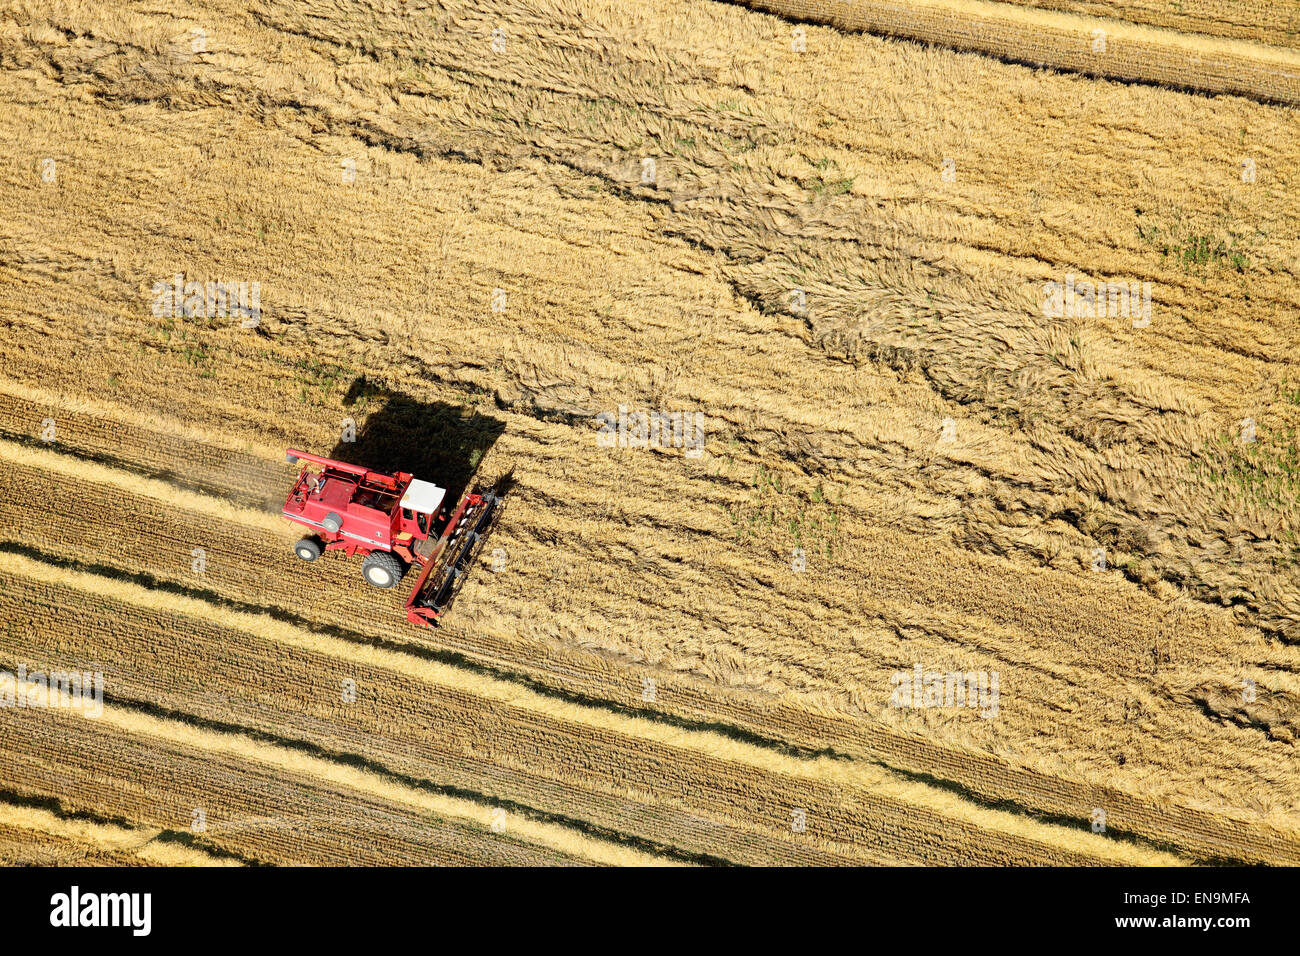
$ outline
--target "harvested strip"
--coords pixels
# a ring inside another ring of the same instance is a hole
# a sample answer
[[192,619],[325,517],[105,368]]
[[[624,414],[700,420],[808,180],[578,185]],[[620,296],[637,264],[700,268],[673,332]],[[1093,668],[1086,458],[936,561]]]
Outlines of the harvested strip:
[[[376,774],[237,735],[207,730],[174,720],[161,719],[114,705],[105,705],[97,718],[80,717],[68,719],[93,719],[96,723],[115,728],[129,734],[177,741],[206,752],[235,757],[281,768],[287,771],[377,797],[395,805],[406,806],[441,817],[478,823],[485,821],[484,807],[470,801],[421,791],[390,782]],[[665,862],[661,858],[587,837],[556,825],[520,818],[512,823],[512,832],[532,842],[603,865],[659,865]],[[72,708],[69,700],[63,708]],[[58,708],[54,712],[64,716]]]
[[361,648],[342,640],[308,632],[273,619],[214,607],[203,601],[58,568],[14,554],[0,554],[0,569],[50,583],[63,582],[93,593],[149,608],[163,608],[249,630],[291,646],[315,649],[344,659],[371,662],[427,682],[460,689],[480,697],[546,713],[584,725],[693,752],[703,758],[721,758],[762,770],[883,796],[954,821],[1118,863],[1171,865],[1179,861],[1176,856],[1102,839],[1095,835],[979,807],[942,791],[900,778],[875,765],[821,757],[803,760],[709,733],[667,726],[655,721],[608,712],[548,697],[514,683],[377,648]]
[[[0,394],[6,401],[0,401],[0,410],[6,425],[19,419],[14,410],[41,409],[82,416],[87,420],[105,420],[117,427],[139,429],[155,441],[173,438],[184,441],[187,446],[210,452],[217,450],[247,454],[258,460],[277,460],[284,449],[247,440],[237,441],[229,439],[227,433],[194,427],[179,421],[154,415],[148,416],[146,427],[139,413],[121,405],[84,395],[56,392],[8,378],[0,377]],[[37,426],[32,434],[40,432]]]
[[488,865],[581,864],[588,861],[524,840],[509,829],[495,834],[485,807],[479,820],[450,819],[407,805],[399,805],[285,768],[196,748],[184,740],[134,735],[99,720],[76,718],[49,708],[7,711],[0,749],[13,789],[25,798],[55,799],[69,811],[193,833],[211,847],[252,863],[287,865],[463,865],[476,862]]
[[237,448],[219,432],[206,432],[177,422],[151,416],[145,417],[109,403],[61,395],[0,378],[0,437],[31,443],[40,439],[47,418],[53,421],[56,439],[50,450],[72,452],[111,465],[145,471],[166,480],[180,482],[216,496],[238,499],[263,508],[279,506],[286,469],[277,463],[283,460],[282,450],[249,443]]
[[[825,23],[842,29],[894,35],[1034,64],[1122,80],[1155,82],[1171,87],[1248,96],[1267,102],[1300,104],[1300,53],[1248,40],[1194,35],[1114,20],[982,0],[741,0],[745,5],[793,19]],[[1096,31],[1102,30],[1104,39],[1099,49],[1094,44]]]
[[30,448],[12,441],[0,439],[0,460],[67,476],[83,483],[105,485],[129,493],[164,501],[180,509],[205,515],[221,520],[274,532],[281,537],[285,536],[286,524],[278,515],[234,505],[211,495],[185,490],[163,481],[144,477],[58,452],[37,448]]
[[118,857],[135,858],[140,863],[159,866],[238,866],[237,862],[225,858],[215,857],[196,849],[174,843],[157,842],[157,838],[163,831],[152,829],[133,829],[80,819],[62,817],[49,810],[0,801],[0,828],[7,830],[25,830],[71,844],[87,853],[108,853]]
[[[168,713],[192,715],[203,723],[311,747],[345,761],[357,758],[404,778],[429,782],[445,792],[466,792],[622,834],[676,855],[751,864],[937,863],[950,861],[959,846],[961,859],[992,865],[1019,862],[1089,865],[1098,860],[1024,839],[994,835],[870,793],[788,777],[575,724],[354,662],[264,640],[250,632],[219,627],[197,618],[146,610],[64,586],[0,573],[0,609],[33,607],[30,635],[0,635],[0,660],[45,669],[102,671],[108,693],[115,701],[145,701]],[[806,831],[791,832],[793,809],[805,810]],[[350,680],[357,699],[340,704],[338,687]],[[190,670],[194,660],[208,661],[200,677]]]
[[1176,4],[1165,0],[1003,0],[1011,3],[1043,9],[1056,10],[1168,28],[1186,33],[1200,33],[1215,36],[1245,38],[1280,47],[1294,47],[1300,28],[1300,20],[1294,5],[1261,0],[1245,4],[1238,0],[1180,0]]
[[[894,862],[925,842],[926,833],[912,821],[900,821],[899,829],[912,838],[890,852],[857,825],[836,823],[842,795],[716,761],[680,760],[672,751],[585,728],[366,665],[284,645],[200,619],[144,609],[61,585],[0,573],[0,615],[30,616],[22,632],[0,632],[0,660],[37,669],[102,673],[110,700],[193,718],[206,726],[251,733],[344,761],[361,760],[374,769],[445,792],[622,839],[686,861],[796,865],[833,865]],[[786,807],[805,806],[812,818],[806,834],[791,833]],[[1027,846],[1020,858],[1059,860]],[[971,854],[996,863],[984,840]],[[355,700],[340,701],[340,686],[355,689]],[[199,675],[192,666],[197,659],[207,662]]]

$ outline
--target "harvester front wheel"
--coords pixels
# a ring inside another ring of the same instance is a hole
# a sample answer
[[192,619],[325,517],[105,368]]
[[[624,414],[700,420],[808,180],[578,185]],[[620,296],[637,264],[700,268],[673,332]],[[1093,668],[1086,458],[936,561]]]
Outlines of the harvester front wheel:
[[297,556],[301,559],[308,562],[314,561],[322,554],[322,548],[320,542],[313,538],[302,538],[294,545],[294,550]]
[[377,588],[385,589],[394,587],[401,579],[403,572],[402,564],[398,558],[389,552],[373,551],[365,559],[362,566],[362,573],[368,583]]

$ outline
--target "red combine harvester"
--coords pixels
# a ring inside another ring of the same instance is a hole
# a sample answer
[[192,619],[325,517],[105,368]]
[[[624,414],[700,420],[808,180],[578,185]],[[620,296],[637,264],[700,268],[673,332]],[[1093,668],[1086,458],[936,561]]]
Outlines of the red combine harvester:
[[363,554],[362,573],[368,584],[385,589],[396,586],[409,566],[421,568],[405,607],[410,622],[430,627],[450,603],[456,584],[488,530],[501,499],[492,493],[465,493],[453,507],[444,504],[446,490],[402,471],[393,475],[291,449],[285,454],[290,463],[307,462],[319,466],[318,472],[303,468],[281,511],[288,520],[310,527],[316,533],[297,542],[294,552],[304,561],[315,561],[324,550],[342,550],[348,555]]

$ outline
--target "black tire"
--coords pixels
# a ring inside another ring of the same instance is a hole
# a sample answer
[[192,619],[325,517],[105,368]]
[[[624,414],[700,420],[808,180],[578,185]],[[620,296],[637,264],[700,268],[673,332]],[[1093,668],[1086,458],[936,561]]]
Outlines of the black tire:
[[314,538],[308,537],[299,540],[294,547],[295,554],[301,559],[308,562],[315,561],[321,554],[323,549],[320,542]]
[[366,581],[373,586],[382,589],[388,589],[397,585],[401,580],[404,570],[402,563],[397,557],[388,552],[373,551],[365,559],[362,566],[362,572]]
[[338,533],[342,524],[342,519],[337,513],[331,512],[325,516],[321,523],[326,530],[331,533]]

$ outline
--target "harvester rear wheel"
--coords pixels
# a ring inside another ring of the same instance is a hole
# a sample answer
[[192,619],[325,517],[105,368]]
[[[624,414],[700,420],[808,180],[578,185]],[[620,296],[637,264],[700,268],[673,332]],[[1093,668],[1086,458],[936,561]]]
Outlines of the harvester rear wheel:
[[391,553],[380,551],[373,551],[365,559],[362,566],[362,573],[368,583],[377,588],[385,589],[394,587],[400,580],[404,571],[401,561]]
[[297,556],[301,559],[308,562],[315,561],[323,551],[320,542],[313,538],[308,537],[301,539],[295,544],[294,549]]

